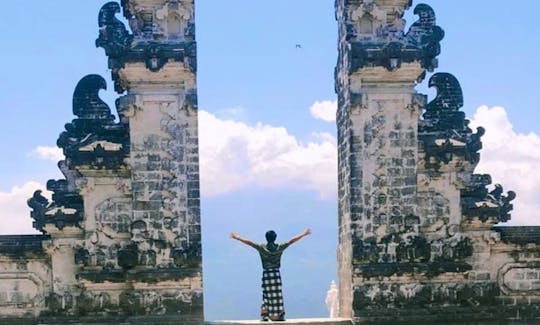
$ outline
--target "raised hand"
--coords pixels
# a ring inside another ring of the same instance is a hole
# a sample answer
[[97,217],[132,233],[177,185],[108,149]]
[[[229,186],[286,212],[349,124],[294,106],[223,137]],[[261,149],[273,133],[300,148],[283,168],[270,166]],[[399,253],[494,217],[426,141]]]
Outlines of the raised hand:
[[309,235],[311,234],[311,229],[307,228],[305,231],[289,240],[288,244],[290,245]]
[[230,234],[230,238],[240,241],[242,243],[255,248],[258,245],[250,240],[240,237],[237,233],[231,232]]

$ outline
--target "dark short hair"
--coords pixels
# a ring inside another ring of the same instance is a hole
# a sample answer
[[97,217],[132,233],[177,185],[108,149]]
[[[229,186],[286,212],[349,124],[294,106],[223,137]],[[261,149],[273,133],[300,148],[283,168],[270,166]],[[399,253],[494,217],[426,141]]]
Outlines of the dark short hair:
[[271,230],[270,230],[266,232],[265,237],[268,242],[271,243],[275,242],[277,235],[275,231]]

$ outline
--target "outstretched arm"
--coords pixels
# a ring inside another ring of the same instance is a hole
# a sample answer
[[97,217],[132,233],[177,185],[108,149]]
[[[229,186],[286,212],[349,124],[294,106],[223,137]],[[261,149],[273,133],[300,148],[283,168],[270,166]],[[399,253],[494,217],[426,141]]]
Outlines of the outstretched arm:
[[242,238],[237,234],[233,232],[231,232],[230,237],[231,238],[239,241],[242,242],[242,243],[255,248],[258,245],[253,242],[247,239]]
[[291,245],[305,237],[311,234],[311,229],[306,229],[304,232],[294,237],[288,241],[288,245]]

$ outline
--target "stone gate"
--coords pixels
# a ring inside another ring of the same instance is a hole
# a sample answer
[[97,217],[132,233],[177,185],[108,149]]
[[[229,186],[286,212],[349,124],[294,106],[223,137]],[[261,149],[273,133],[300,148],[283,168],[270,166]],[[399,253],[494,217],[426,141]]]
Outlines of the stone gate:
[[436,88],[437,96],[428,103],[427,96],[415,92],[415,86],[437,67],[437,58],[444,32],[436,23],[435,13],[429,5],[419,3],[414,9],[417,19],[406,32],[403,13],[413,5],[411,0],[337,0],[336,6],[339,29],[339,60],[336,70],[339,187],[339,264],[341,317],[351,317],[357,323],[413,322],[438,323],[454,322],[459,324],[540,318],[540,252],[540,227],[495,227],[498,223],[508,221],[515,193],[510,191],[506,193],[500,184],[490,190],[491,176],[474,174],[474,170],[480,159],[481,139],[485,129],[471,130],[463,112],[463,94],[458,80],[450,73],[435,73],[429,80],[429,86]]
[[[540,227],[496,227],[497,223],[509,221],[515,194],[497,185],[489,189],[491,176],[473,173],[479,161],[483,129],[471,130],[462,110],[463,96],[458,80],[449,73],[436,73],[428,81],[438,92],[432,102],[414,89],[436,66],[444,31],[437,25],[433,9],[425,4],[418,4],[413,11],[419,18],[405,33],[404,12],[412,6],[411,0],[336,0],[339,33],[339,59],[336,73],[339,179],[339,235],[340,315],[357,323],[397,322],[478,324],[483,323],[540,320]],[[47,189],[53,192],[51,202],[38,191],[28,201],[35,227],[44,235],[20,236],[0,236],[0,324],[203,324],[203,314],[196,72],[197,67],[193,0],[124,0],[105,4],[98,15],[99,36],[95,44],[106,51],[115,89],[121,96],[116,100],[117,121],[108,105],[99,98],[99,91],[108,87],[100,75],[87,75],[77,84],[73,97],[74,120],[66,125],[57,142],[66,157],[58,166],[66,178],[47,182]],[[351,321],[296,321],[296,323],[344,324]],[[118,19],[121,12],[129,22],[130,30]]]
[[[145,324],[202,324],[203,316],[197,105],[196,78],[196,50],[193,0],[172,1],[160,0],[123,0],[121,4],[110,2],[103,6],[98,16],[99,35],[95,45],[105,50],[115,89],[120,94],[127,93],[116,100],[117,122],[106,103],[99,98],[98,92],[108,86],[100,75],[86,75],[76,86],[73,97],[73,112],[76,118],[66,125],[57,142],[66,158],[58,164],[66,179],[47,181],[47,189],[53,193],[51,202],[38,191],[28,201],[35,227],[43,236],[0,236],[0,324],[59,324],[75,323],[88,324],[138,323]],[[117,16],[122,12],[130,24],[131,33]]]

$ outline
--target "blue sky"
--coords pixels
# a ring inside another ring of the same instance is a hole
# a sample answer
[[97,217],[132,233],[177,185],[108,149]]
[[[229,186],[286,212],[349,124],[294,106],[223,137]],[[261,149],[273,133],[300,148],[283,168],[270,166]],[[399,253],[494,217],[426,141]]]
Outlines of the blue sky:
[[[240,0],[196,0],[196,11],[199,65],[198,78],[199,105],[201,109],[201,159],[203,183],[202,209],[204,245],[206,318],[256,318],[258,309],[260,266],[255,252],[227,239],[230,230],[260,241],[268,228],[274,228],[283,241],[310,226],[314,233],[285,254],[283,264],[286,309],[289,317],[323,316],[327,314],[323,301],[331,280],[336,279],[337,209],[335,194],[335,124],[315,117],[309,110],[319,100],[321,109],[331,109],[334,100],[333,71],[337,57],[337,31],[332,0],[278,0],[267,2]],[[71,98],[76,82],[86,74],[97,73],[109,78],[104,50],[93,47],[98,32],[96,15],[104,1],[92,0],[78,1],[57,0],[3,4],[4,15],[0,27],[4,31],[0,78],[0,104],[4,113],[0,122],[2,158],[0,162],[0,233],[28,232],[30,220],[24,202],[34,188],[48,179],[60,177],[52,148],[64,124],[72,119]],[[513,224],[539,224],[533,213],[540,207],[540,176],[535,172],[540,163],[540,119],[537,95],[540,88],[540,66],[538,60],[540,41],[537,14],[540,10],[540,2],[530,0],[519,5],[499,4],[487,0],[464,1],[431,0],[426,2],[436,10],[438,24],[446,31],[437,71],[453,73],[460,80],[465,96],[465,113],[475,121],[487,127],[480,170],[489,172],[507,188],[518,191]],[[109,80],[109,90],[101,94],[111,105],[116,97]],[[433,96],[433,91],[420,84],[418,90]],[[408,13],[408,25],[416,20]]]

